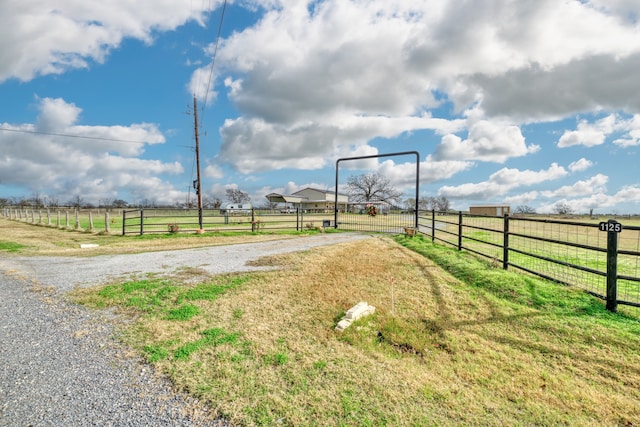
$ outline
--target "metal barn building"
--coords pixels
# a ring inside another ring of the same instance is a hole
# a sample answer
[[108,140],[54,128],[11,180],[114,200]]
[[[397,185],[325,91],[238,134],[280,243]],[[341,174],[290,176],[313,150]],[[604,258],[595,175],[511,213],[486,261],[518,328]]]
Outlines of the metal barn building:
[[510,214],[510,205],[484,205],[482,206],[470,206],[469,211],[470,215],[494,216],[501,217],[506,214]]

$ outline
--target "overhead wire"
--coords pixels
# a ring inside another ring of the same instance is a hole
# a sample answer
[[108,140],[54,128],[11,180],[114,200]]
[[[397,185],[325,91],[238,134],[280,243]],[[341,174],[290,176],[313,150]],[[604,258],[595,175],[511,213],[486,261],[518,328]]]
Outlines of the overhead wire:
[[40,131],[36,131],[20,129],[12,129],[8,128],[0,127],[0,131],[3,131],[21,133],[36,134],[54,136],[73,138],[95,140],[109,141],[116,142],[132,143],[139,144],[145,144],[149,141],[137,141],[114,138],[97,137],[69,134],[50,132]]
[[204,96],[204,101],[202,109],[201,118],[202,116],[201,123],[205,122],[204,121],[204,113],[208,100],[208,95],[212,84],[215,65],[215,62],[217,55],[224,17],[226,9],[227,1],[228,0],[224,0],[215,41],[214,50],[212,58],[208,80]]

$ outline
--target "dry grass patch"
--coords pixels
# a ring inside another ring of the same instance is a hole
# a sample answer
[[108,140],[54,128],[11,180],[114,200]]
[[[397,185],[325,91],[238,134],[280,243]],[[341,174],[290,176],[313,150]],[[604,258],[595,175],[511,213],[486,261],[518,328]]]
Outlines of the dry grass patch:
[[[544,425],[633,425],[640,417],[640,350],[640,327],[637,319],[609,314],[592,297],[531,278],[518,282],[523,277],[497,270],[476,268],[473,259],[458,259],[453,274],[475,280],[465,284],[424,257],[383,237],[264,259],[257,263],[284,266],[281,270],[215,278],[199,284],[169,283],[172,289],[127,332],[127,339],[178,386],[209,402],[218,412],[235,422],[251,425]],[[375,315],[357,321],[341,335],[333,329],[346,310],[361,300],[377,307]],[[168,320],[166,312],[187,302],[196,307],[198,314],[184,320]],[[140,296],[152,301],[162,287],[139,288]],[[104,304],[126,304],[124,292],[115,292]],[[227,286],[219,291],[205,292],[212,286]],[[198,295],[203,297],[187,300],[186,294]]]
[[[115,234],[92,233],[31,224],[0,218],[0,233],[3,237],[0,243],[0,252],[9,255],[32,256],[36,255],[53,256],[88,256],[135,253],[155,251],[187,249],[192,248],[245,243],[296,238],[297,235],[278,234],[222,233],[211,232],[200,235],[194,234],[174,234],[135,236],[123,236]],[[87,249],[80,248],[80,244],[98,244],[98,247]]]

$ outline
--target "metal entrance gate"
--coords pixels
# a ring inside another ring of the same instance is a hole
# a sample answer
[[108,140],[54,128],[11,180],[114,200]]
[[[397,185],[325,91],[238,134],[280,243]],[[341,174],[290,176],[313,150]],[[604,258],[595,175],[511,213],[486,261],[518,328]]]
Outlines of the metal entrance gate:
[[[336,229],[356,231],[366,231],[402,234],[409,228],[417,231],[418,223],[419,174],[419,153],[415,151],[403,152],[345,158],[337,159],[336,164],[335,193],[334,210],[335,208],[334,225]],[[357,160],[415,154],[416,162],[415,206],[406,211],[395,208],[384,202],[376,202],[352,204],[347,211],[340,211],[338,207],[339,165],[341,161],[350,160]]]
[[336,228],[342,230],[401,234],[406,232],[406,228],[415,228],[415,214],[408,212],[397,211],[395,212],[391,211],[387,213],[378,213],[374,217],[365,212],[361,213],[338,212],[336,216]]

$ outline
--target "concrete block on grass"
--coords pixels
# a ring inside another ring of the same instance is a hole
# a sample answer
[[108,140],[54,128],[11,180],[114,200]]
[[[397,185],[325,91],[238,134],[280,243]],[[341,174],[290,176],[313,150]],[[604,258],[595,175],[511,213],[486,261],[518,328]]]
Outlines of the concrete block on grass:
[[373,314],[375,311],[375,307],[369,305],[365,302],[360,302],[354,306],[346,312],[345,316],[340,320],[335,329],[337,331],[342,332],[351,325],[352,322],[365,316]]

